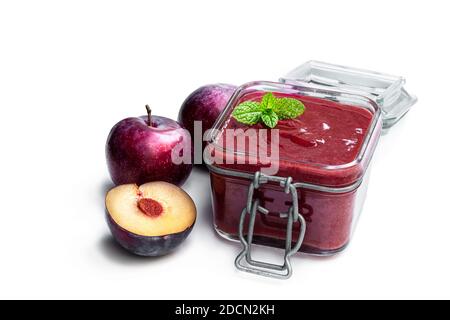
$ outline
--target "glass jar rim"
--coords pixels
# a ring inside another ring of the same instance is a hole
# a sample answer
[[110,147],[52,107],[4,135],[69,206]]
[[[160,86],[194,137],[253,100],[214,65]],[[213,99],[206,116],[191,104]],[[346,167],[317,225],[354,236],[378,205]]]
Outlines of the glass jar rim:
[[286,161],[290,163],[306,165],[327,170],[340,170],[358,165],[366,159],[371,157],[373,150],[369,150],[369,146],[371,141],[379,136],[377,128],[381,121],[381,109],[377,103],[368,97],[339,90],[335,88],[325,89],[319,86],[308,84],[304,84],[300,85],[296,84],[265,81],[252,81],[244,84],[237,88],[213,126],[207,138],[208,144],[212,145],[214,149],[219,150],[227,154],[232,154],[238,156],[253,156],[247,152],[242,152],[234,150],[228,150],[219,145],[217,142],[233,111],[240,99],[250,90],[267,92],[299,94],[305,96],[313,97],[340,103],[344,103],[352,106],[367,109],[372,113],[372,119],[358,153],[355,159],[348,163],[336,165],[322,164],[313,162],[301,161],[296,161],[280,159],[280,161]]

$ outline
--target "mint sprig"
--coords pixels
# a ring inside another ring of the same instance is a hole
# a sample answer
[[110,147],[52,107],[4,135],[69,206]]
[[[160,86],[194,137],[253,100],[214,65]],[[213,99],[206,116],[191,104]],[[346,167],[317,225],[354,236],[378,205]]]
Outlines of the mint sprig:
[[279,118],[275,111],[272,109],[267,109],[262,112],[261,117],[262,122],[268,127],[271,128],[275,128],[278,122]]
[[277,103],[274,109],[278,116],[281,120],[287,119],[291,119],[296,118],[304,113],[305,109],[305,108],[304,104],[300,101],[296,99],[288,98],[279,98],[281,99],[277,99]]
[[305,110],[304,104],[299,100],[291,98],[277,98],[272,92],[268,92],[262,97],[261,102],[250,101],[246,101],[238,105],[233,112],[233,117],[239,122],[249,125],[253,125],[261,122],[270,128],[275,128],[279,120],[293,119],[303,114]]
[[242,103],[234,110],[233,115],[238,121],[245,124],[252,125],[258,123],[261,117],[261,108],[259,102],[247,101]]

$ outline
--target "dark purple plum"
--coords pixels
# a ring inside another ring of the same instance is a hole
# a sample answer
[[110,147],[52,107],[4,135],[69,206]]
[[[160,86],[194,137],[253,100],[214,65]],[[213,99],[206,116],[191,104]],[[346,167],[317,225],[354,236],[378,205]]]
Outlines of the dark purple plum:
[[[190,94],[183,103],[179,112],[178,118],[178,122],[182,124],[190,133],[192,137],[194,137],[194,121],[202,121],[202,137],[206,130],[211,129],[217,119],[225,107],[230,98],[236,90],[236,86],[228,84],[212,84],[210,85],[202,86]],[[203,142],[203,150],[205,147],[207,142]]]
[[113,127],[107,139],[106,146],[106,155],[108,167],[111,178],[116,185],[135,183],[139,185],[151,181],[164,181],[181,186],[189,176],[193,166],[188,162],[177,164],[172,161],[172,151],[177,145],[181,154],[187,150],[191,153],[191,139],[190,135],[180,124],[173,120],[164,117],[152,116],[148,108],[148,115],[140,117],[128,118],[121,121]]
[[196,219],[196,210],[195,205],[189,195],[177,186],[164,182],[150,182],[139,187],[133,184],[119,186],[109,191],[106,197],[106,218],[111,232],[115,240],[125,249],[134,254],[142,256],[160,256],[165,255],[173,251],[188,237],[192,230]]
[[122,228],[113,221],[111,217],[107,214],[107,219],[108,225],[113,236],[119,245],[131,253],[136,255],[149,257],[153,255],[153,257],[166,255],[174,251],[189,235],[193,228],[193,225],[184,231],[178,233],[162,236],[140,236],[129,232]]

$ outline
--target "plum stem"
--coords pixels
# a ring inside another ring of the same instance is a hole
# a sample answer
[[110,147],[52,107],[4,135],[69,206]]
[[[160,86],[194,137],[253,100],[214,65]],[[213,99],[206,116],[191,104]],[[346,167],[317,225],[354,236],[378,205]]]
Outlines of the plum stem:
[[152,112],[150,106],[148,104],[144,107],[146,107],[148,118],[148,124],[151,128],[152,124],[151,120]]

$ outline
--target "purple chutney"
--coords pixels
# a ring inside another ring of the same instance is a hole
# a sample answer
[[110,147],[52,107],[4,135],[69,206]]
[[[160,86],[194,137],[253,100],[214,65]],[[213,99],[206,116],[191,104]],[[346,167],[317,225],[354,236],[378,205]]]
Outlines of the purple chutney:
[[[305,98],[301,99],[306,108],[306,112],[298,118],[289,120],[280,120],[276,128],[280,130],[280,157],[285,160],[295,162],[299,161],[306,162],[329,165],[340,165],[348,163],[354,160],[358,153],[372,118],[372,114],[368,110],[351,107],[315,98]],[[240,128],[247,128],[249,127],[238,122],[233,118],[228,127],[229,129]],[[255,127],[264,128],[260,123]]]
[[[355,161],[358,157],[372,122],[373,114],[367,109],[343,104],[320,98],[274,93],[278,97],[288,97],[298,99],[305,105],[305,112],[296,119],[280,120],[275,129],[279,129],[279,170],[277,175],[283,177],[292,177],[294,182],[302,182],[331,187],[342,187],[354,184],[364,175],[365,163]],[[354,214],[357,189],[344,193],[335,193],[319,191],[303,188],[298,188],[300,212],[307,220],[307,230],[301,251],[316,254],[330,254],[342,250],[349,241]],[[246,204],[249,180],[212,173],[211,178],[215,227],[220,234],[228,238],[237,239],[240,215]],[[261,201],[261,205],[270,211],[269,216],[258,215],[255,222],[254,237],[255,243],[283,247],[286,231],[286,220],[277,216],[279,212],[286,212],[292,203],[290,197],[284,193],[278,185],[265,184],[255,194]],[[214,164],[223,169],[253,173],[265,166],[260,163],[250,165],[249,160],[248,136],[244,146],[237,146],[238,154],[220,148],[215,150],[215,158],[234,157],[234,164]],[[224,129],[240,129],[234,137],[236,143],[248,129],[268,129],[262,124],[249,126],[230,118]],[[241,98],[238,104],[244,101],[260,101],[265,92],[253,92]],[[258,140],[258,149],[266,152],[270,143],[270,131],[266,140]],[[218,141],[220,146],[227,138],[223,134]],[[294,228],[293,239],[298,236],[298,225]],[[247,161],[243,164],[237,164],[238,159]]]

